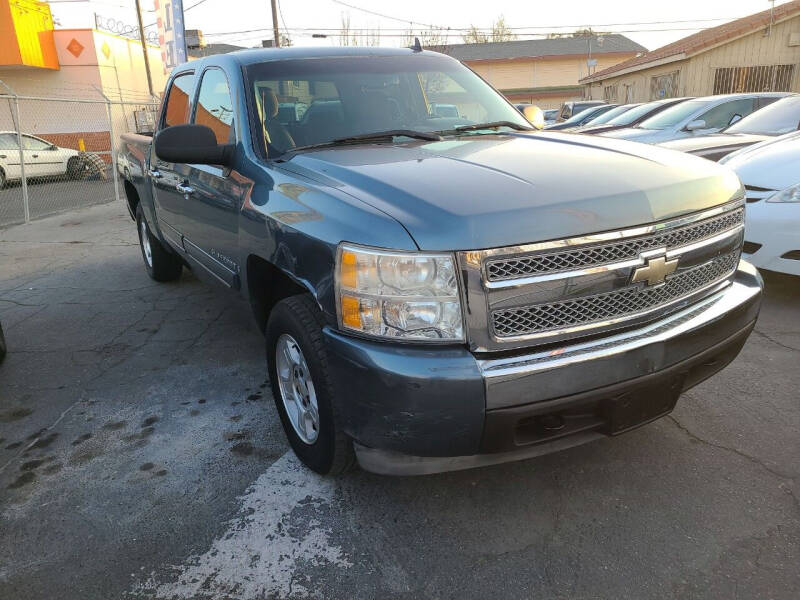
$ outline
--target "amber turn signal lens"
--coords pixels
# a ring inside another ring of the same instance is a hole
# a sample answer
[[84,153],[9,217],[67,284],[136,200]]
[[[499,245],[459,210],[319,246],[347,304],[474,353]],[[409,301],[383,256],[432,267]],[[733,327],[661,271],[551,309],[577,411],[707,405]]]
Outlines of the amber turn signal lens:
[[341,301],[341,313],[342,323],[346,326],[355,329],[362,329],[362,324],[360,310],[360,300],[351,296],[342,296]]
[[357,285],[357,258],[355,253],[350,251],[344,250],[341,255],[340,272],[340,286],[351,289],[355,289]]

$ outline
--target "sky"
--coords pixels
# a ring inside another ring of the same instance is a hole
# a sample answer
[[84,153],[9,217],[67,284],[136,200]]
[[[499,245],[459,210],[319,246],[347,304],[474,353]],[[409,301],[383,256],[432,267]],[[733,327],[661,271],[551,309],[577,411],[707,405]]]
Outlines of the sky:
[[[448,36],[450,43],[461,43],[461,31],[473,25],[487,29],[498,16],[503,15],[508,26],[515,28],[519,39],[533,39],[531,33],[566,32],[587,27],[604,32],[620,32],[651,50],[708,27],[771,8],[768,0],[596,0],[543,1],[497,0],[482,3],[475,0],[405,0],[401,2],[385,0],[279,0],[281,33],[288,32],[294,46],[338,45],[342,18],[349,18],[351,28],[364,34],[379,31],[381,46],[401,46],[407,30],[424,31],[431,25],[450,29]],[[250,47],[260,45],[262,39],[272,39],[270,0],[184,0],[186,29],[202,29],[207,43],[220,42]],[[134,0],[51,0],[51,9],[60,27],[93,27],[95,13],[124,25],[136,25]],[[153,0],[141,0],[145,26],[154,22]],[[322,39],[312,39],[310,29],[330,37]],[[776,6],[789,0],[776,0]]]

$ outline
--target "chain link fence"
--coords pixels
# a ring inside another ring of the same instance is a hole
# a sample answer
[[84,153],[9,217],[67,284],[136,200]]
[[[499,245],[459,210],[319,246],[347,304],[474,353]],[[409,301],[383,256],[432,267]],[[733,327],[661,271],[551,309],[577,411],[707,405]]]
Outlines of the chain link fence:
[[108,202],[120,198],[121,188],[120,175],[125,167],[117,163],[116,150],[122,132],[151,132],[158,106],[156,102],[137,102],[107,99],[98,93],[98,98],[62,98],[14,94],[14,90],[0,82],[0,228],[64,211]]

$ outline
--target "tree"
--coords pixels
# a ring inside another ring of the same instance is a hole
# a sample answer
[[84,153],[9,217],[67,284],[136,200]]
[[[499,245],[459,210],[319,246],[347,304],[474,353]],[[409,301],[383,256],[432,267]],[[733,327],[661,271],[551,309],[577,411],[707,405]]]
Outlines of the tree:
[[471,25],[469,30],[462,36],[465,43],[482,43],[511,41],[517,39],[516,35],[510,27],[506,24],[504,16],[500,15],[494,22],[488,32]]
[[440,27],[432,27],[428,29],[416,32],[412,29],[408,29],[404,35],[404,46],[409,47],[413,46],[415,38],[419,38],[421,45],[426,48],[433,48],[440,52],[444,52],[447,46],[449,33],[448,29]]
[[349,13],[341,15],[341,24],[339,36],[339,42],[340,46],[380,46],[380,28],[372,29],[364,29],[357,32],[351,28]]

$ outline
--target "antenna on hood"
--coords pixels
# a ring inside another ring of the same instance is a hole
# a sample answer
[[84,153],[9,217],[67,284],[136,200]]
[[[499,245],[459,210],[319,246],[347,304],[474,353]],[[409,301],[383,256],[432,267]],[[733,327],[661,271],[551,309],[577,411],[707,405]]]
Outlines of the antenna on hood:
[[413,46],[411,46],[412,51],[415,52],[420,52],[423,50],[422,46],[418,37],[415,37]]

